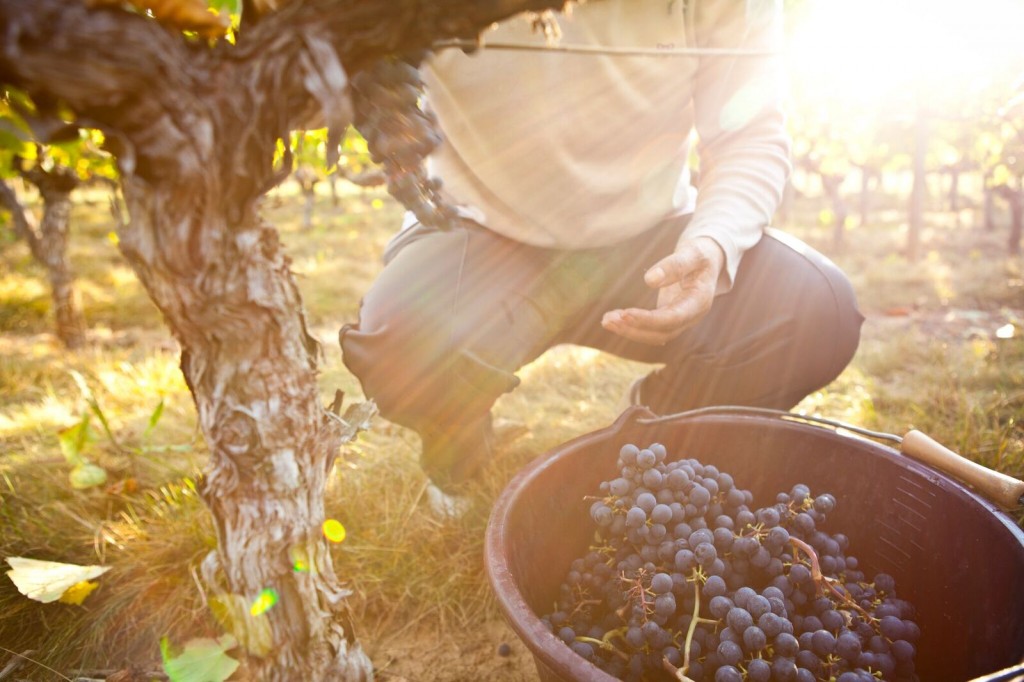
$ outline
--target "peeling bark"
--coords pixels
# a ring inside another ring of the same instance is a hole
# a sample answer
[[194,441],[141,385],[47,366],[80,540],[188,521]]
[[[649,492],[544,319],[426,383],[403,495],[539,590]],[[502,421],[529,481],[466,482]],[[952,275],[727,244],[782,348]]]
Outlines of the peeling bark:
[[[232,44],[189,41],[148,19],[114,8],[88,9],[81,0],[0,0],[0,81],[20,87],[38,104],[59,101],[76,113],[81,124],[101,129],[118,160],[129,221],[120,227],[120,247],[182,347],[181,363],[212,458],[201,491],[215,521],[219,546],[204,562],[203,573],[218,613],[248,650],[255,680],[363,680],[372,678],[372,666],[353,635],[345,614],[346,591],[334,573],[322,533],[324,488],[340,446],[366,424],[372,405],[339,417],[320,405],[316,377],[317,345],[307,331],[300,295],[276,231],[257,215],[258,200],[291,166],[290,158],[279,168],[273,165],[276,142],[315,119],[337,127],[346,123],[346,77],[381,55],[427,48],[436,39],[475,37],[481,28],[520,11],[563,7],[554,0],[406,0],[400,3],[359,0],[315,0],[294,3],[261,19]],[[263,614],[252,616],[249,606],[268,588],[277,594],[277,603]]]
[[[276,231],[250,211],[237,223],[217,211],[215,194],[195,195],[203,209],[201,229],[196,235],[197,216],[182,208],[182,196],[130,178],[123,188],[132,222],[122,230],[121,248],[182,346],[181,368],[195,401],[200,425],[212,452],[201,490],[217,527],[218,547],[204,565],[204,576],[226,623],[253,656],[250,664],[257,680],[286,680],[303,670],[302,679],[372,679],[372,666],[354,638],[345,613],[345,592],[335,575],[321,532],[325,484],[341,445],[356,434],[354,426],[321,407],[316,372],[317,344],[307,332],[301,299]],[[267,612],[253,617],[248,610],[264,590],[274,590],[279,602]],[[199,238],[200,249],[175,240]],[[174,260],[183,254],[192,259],[187,267]]]

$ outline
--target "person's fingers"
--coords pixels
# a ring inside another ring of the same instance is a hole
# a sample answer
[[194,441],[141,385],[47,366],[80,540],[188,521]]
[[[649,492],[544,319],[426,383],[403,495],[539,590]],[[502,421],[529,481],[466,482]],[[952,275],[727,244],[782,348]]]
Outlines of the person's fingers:
[[610,311],[601,319],[604,328],[625,338],[648,344],[663,345],[699,321],[709,310],[713,301],[719,268],[714,257],[722,254],[719,246],[711,241],[698,240],[681,243],[677,251],[654,264],[644,275],[646,285],[659,289],[657,305],[653,310],[634,308]]
[[628,309],[621,312],[624,325],[641,330],[656,332],[667,332],[680,331],[688,326],[692,318],[703,310],[698,302],[691,297],[687,297],[674,302],[672,305],[651,310],[639,309]]
[[650,345],[663,345],[673,338],[674,334],[668,332],[651,330],[634,326],[627,322],[621,311],[613,311],[606,314],[602,320],[602,325],[609,331],[630,340]]
[[685,248],[667,256],[659,261],[645,272],[644,278],[647,285],[653,288],[661,288],[674,283],[685,281],[701,271],[706,265],[706,258],[695,248]]
[[629,340],[652,346],[664,346],[675,337],[662,333],[644,331],[631,328],[626,328],[622,330],[614,333]]
[[663,344],[677,336],[694,323],[703,313],[701,308],[688,300],[684,300],[678,305],[667,308],[659,308],[654,310],[632,309],[613,311],[605,314],[602,324],[607,330],[627,338],[648,343]]

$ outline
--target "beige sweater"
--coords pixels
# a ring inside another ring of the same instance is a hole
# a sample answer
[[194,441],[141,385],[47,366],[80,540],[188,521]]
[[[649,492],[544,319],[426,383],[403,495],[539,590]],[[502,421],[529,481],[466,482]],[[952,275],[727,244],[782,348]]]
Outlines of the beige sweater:
[[[789,145],[780,104],[783,66],[781,56],[628,56],[511,51],[485,48],[469,56],[456,49],[437,53],[426,72],[430,105],[440,119],[446,141],[429,161],[432,173],[440,177],[450,198],[484,226],[510,238],[537,246],[573,249],[610,245],[649,229],[669,217],[694,213],[684,237],[711,236],[726,253],[728,278],[719,291],[729,289],[742,253],[756,243],[777,207],[789,169]],[[561,44],[665,49],[695,47],[758,50],[781,48],[781,0],[597,0],[574,7],[570,17],[560,16]],[[524,18],[511,19],[484,34],[484,41],[543,45],[545,41]],[[697,132],[700,175],[699,194],[691,186],[688,165],[692,130]]]

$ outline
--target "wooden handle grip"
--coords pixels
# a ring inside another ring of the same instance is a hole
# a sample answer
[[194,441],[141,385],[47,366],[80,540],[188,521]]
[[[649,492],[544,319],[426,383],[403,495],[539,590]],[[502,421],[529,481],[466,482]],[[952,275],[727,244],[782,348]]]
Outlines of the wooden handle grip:
[[901,451],[905,454],[935,468],[974,487],[980,494],[1006,508],[1012,509],[1024,502],[1024,482],[971,461],[950,450],[920,431],[911,430],[902,438]]

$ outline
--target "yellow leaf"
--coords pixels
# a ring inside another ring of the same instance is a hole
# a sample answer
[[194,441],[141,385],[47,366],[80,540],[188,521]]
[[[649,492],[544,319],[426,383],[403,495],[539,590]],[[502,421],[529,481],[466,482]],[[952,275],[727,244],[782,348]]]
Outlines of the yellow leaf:
[[129,0],[132,4],[141,9],[149,11],[161,24],[182,30],[194,31],[207,38],[214,38],[224,36],[230,26],[230,20],[227,15],[214,13],[208,6],[204,0]]
[[94,579],[108,571],[109,567],[94,565],[86,566],[18,557],[9,557],[5,560],[12,568],[7,574],[20,592],[28,598],[44,603],[50,603],[58,600],[67,591],[80,583]]
[[99,585],[97,582],[86,581],[82,581],[70,587],[63,593],[59,599],[61,603],[80,605],[88,595],[92,593]]

